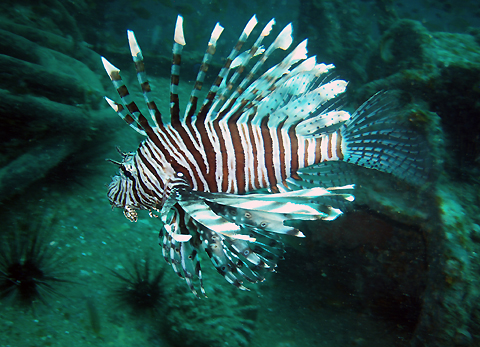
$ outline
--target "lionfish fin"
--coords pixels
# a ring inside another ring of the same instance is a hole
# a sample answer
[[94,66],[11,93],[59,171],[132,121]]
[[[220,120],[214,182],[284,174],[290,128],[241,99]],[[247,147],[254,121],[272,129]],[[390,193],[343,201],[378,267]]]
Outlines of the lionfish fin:
[[264,37],[268,36],[270,34],[273,27],[274,24],[275,26],[275,20],[276,19],[272,18],[263,29],[261,33],[261,36]]
[[336,199],[348,202],[355,200],[352,194],[343,192],[341,188],[352,189],[352,185],[344,187],[334,187],[330,189],[316,188],[292,191],[274,194],[256,194],[240,195],[217,193],[195,193],[204,200],[215,214],[236,225],[275,233],[293,235],[303,238],[303,234],[297,229],[284,223],[290,220],[333,220],[343,213],[339,209],[323,202],[327,201],[330,203]]
[[[260,124],[267,115],[270,117],[279,118],[279,115],[273,115],[274,111],[285,104],[290,99],[287,92],[286,98],[282,93],[296,89],[297,85],[292,87],[285,84],[286,80],[285,76],[294,77],[290,73],[291,66],[301,60],[306,59],[307,47],[307,40],[302,41],[299,45],[278,64],[268,70],[251,84],[249,79],[265,61],[268,57],[275,49],[283,47],[292,40],[291,33],[291,26],[289,25],[282,31],[276,39],[265,52],[261,58],[248,74],[247,79],[242,82],[238,89],[243,92],[231,98],[231,105],[229,105],[229,111],[225,117],[228,120],[232,119],[243,123],[250,122],[256,124]],[[296,76],[300,73],[302,69],[294,69]],[[318,76],[312,76],[311,80],[316,80]],[[282,115],[282,122],[287,115]],[[309,60],[310,66],[314,60]],[[255,108],[262,109],[261,113]],[[281,92],[276,90],[281,88]],[[308,67],[305,64],[303,68]]]
[[[316,74],[310,71],[304,72],[300,69],[297,74],[293,75],[275,90],[267,101],[258,108],[256,118],[261,119],[270,113],[268,124],[269,127],[278,127],[282,122],[285,129],[296,125],[296,131],[303,135],[309,135],[312,137],[310,133],[315,133],[314,137],[322,135],[327,132],[326,126],[331,127],[330,132],[341,126],[343,120],[349,118],[349,114],[345,111],[328,114],[328,102],[345,91],[347,82],[340,80],[336,80],[314,87],[318,77],[317,73],[324,74],[328,70],[322,68],[326,65],[318,64],[320,65]],[[296,90],[297,86],[305,83],[310,88],[315,88],[309,91],[299,94]],[[290,97],[280,99],[283,94]]]
[[274,42],[275,47],[284,50],[288,49],[293,41],[292,32],[293,32],[293,28],[291,23],[289,23],[281,32],[277,37]]
[[142,57],[142,53],[135,36],[133,31],[131,30],[127,30],[127,36],[132,57],[135,59],[141,59]]
[[[175,215],[184,215],[183,224],[178,223],[179,218],[171,219],[164,226],[164,233],[162,231],[164,255],[179,276],[186,279],[192,291],[198,296],[193,286],[192,271],[188,271],[185,267],[194,268],[200,267],[186,260],[184,250],[195,244],[195,238],[179,244],[172,235],[172,230],[183,230],[180,234],[185,235],[189,229],[196,232],[204,242],[203,246],[218,272],[230,283],[243,290],[248,290],[242,284],[244,279],[254,283],[263,280],[265,272],[274,270],[270,266],[274,266],[279,258],[278,254],[283,254],[277,249],[283,247],[277,245],[277,241],[264,246],[256,243],[257,235],[253,230],[246,233],[246,229],[239,226],[229,221],[217,214],[206,204],[201,200],[188,198],[188,194],[195,194],[191,192],[185,191],[181,193],[184,197],[175,208]],[[253,251],[252,247],[259,251],[260,255]],[[264,240],[264,236],[259,234],[258,238]],[[200,244],[197,244],[196,249],[200,248]],[[172,222],[176,222],[172,228]]]
[[211,35],[210,39],[199,70],[194,87],[191,93],[190,98],[185,111],[184,122],[190,121],[195,113],[197,107],[198,99],[198,95],[202,88],[206,74],[208,70],[209,65],[216,50],[216,45],[218,40],[224,29],[219,23],[216,23]]
[[[252,107],[251,102],[253,99],[262,97],[262,92],[266,91],[275,81],[275,77],[272,72],[276,67],[281,66],[283,70],[282,62],[288,65],[287,59],[290,55],[273,68],[269,70],[253,83],[251,83],[253,78],[269,57],[276,49],[287,49],[293,40],[292,33],[292,27],[290,23],[283,29],[274,41],[263,53],[261,57],[238,86],[235,91],[224,104],[219,113],[217,119],[222,119],[222,121],[227,122],[231,120],[236,121],[242,114],[246,108]],[[264,37],[269,34],[275,21],[272,19],[265,27],[250,51],[249,57],[245,60],[237,71],[232,77],[230,84],[232,85],[228,90],[233,89],[233,84],[248,62],[254,55],[259,47]],[[263,80],[263,84],[257,81]]]
[[175,273],[181,278],[185,279],[189,287],[193,294],[200,298],[195,287],[195,279],[198,279],[198,283],[201,292],[205,297],[206,295],[203,285],[202,273],[198,256],[198,251],[201,241],[191,236],[189,229],[195,228],[190,219],[178,205],[169,210],[169,214],[159,234],[159,243],[162,247],[162,253],[165,259],[172,267]]
[[410,123],[401,113],[402,108],[396,95],[392,92],[379,92],[373,96],[354,112],[341,131],[345,146],[345,158],[346,162],[392,174],[397,177],[417,185],[426,182],[431,164],[425,139]]
[[174,42],[172,51],[173,53],[171,73],[170,96],[170,120],[172,124],[180,124],[180,111],[178,91],[179,82],[180,74],[181,56],[183,49],[183,47],[186,43],[184,38],[183,25],[183,17],[179,15],[176,22],[174,36]]
[[335,187],[348,187],[354,189],[349,184],[356,181],[355,177],[352,170],[350,170],[350,164],[340,161],[326,161],[309,167],[298,170],[297,173],[296,178],[288,178],[287,183],[290,188],[295,190],[302,189],[309,189],[319,187],[327,187],[331,190]]
[[242,229],[242,233],[246,236],[255,239],[255,243],[251,241],[223,233],[216,233],[209,229],[203,229],[202,233],[206,243],[205,249],[217,271],[231,284],[243,290],[249,290],[243,284],[244,280],[254,283],[264,280],[267,273],[274,271],[278,261],[282,258],[284,251],[284,246],[282,241],[273,234],[269,235],[261,231],[246,227]]
[[[250,58],[251,52],[251,50],[247,50],[239,55],[232,61],[231,68],[232,69],[239,67],[244,67]],[[252,56],[254,57],[258,55],[262,54],[266,51],[265,50],[262,44],[255,52]]]
[[284,223],[289,220],[334,220],[343,213],[340,209],[323,203],[329,198],[328,203],[337,200],[352,201],[354,196],[342,191],[354,188],[350,185],[331,189],[318,188],[277,194],[259,194],[237,195],[218,193],[205,193],[187,190],[180,192],[181,198],[178,204],[195,225],[205,243],[205,249],[217,271],[230,283],[243,290],[247,289],[243,284],[243,279],[252,282],[263,281],[267,272],[274,271],[277,263],[282,257],[284,250],[282,241],[276,235],[285,234],[301,237],[305,236],[297,229]]
[[248,37],[258,22],[256,15],[253,15],[243,30],[243,34],[248,38]]
[[186,200],[180,200],[178,203],[183,209],[196,223],[217,233],[226,234],[234,234],[240,231],[240,227],[234,223],[226,220],[221,216],[213,212],[209,206],[201,199],[190,199]]
[[297,125],[296,130],[297,134],[302,136],[306,138],[312,138],[317,137],[320,135],[331,133],[335,131],[345,122],[350,118],[350,114],[345,111],[330,111],[311,118],[308,118],[301,122]]
[[136,104],[131,97],[126,86],[123,81],[120,75],[120,70],[103,57],[101,57],[102,62],[106,71],[109,76],[121,99],[123,107],[110,99],[106,98],[105,99],[109,104],[125,122],[137,131],[143,134],[145,134],[138,130],[142,130],[147,134],[151,134],[153,131],[147,119],[143,115]]
[[201,121],[205,119],[210,120],[214,119],[217,115],[218,111],[225,101],[227,96],[233,85],[229,83],[226,83],[226,79],[231,68],[232,61],[238,56],[243,45],[248,38],[251,32],[257,23],[255,14],[249,21],[242,32],[237,42],[227,58],[214,83],[209,91],[198,116]]
[[156,104],[151,97],[151,87],[146,74],[144,62],[142,53],[135,36],[134,32],[130,30],[127,30],[127,35],[130,49],[137,75],[137,79],[142,91],[144,98],[146,104],[151,117],[157,127],[158,126],[163,124],[161,114]]
[[[224,95],[226,98],[228,92],[234,89],[234,86],[241,75],[244,71],[251,58],[265,53],[265,49],[261,44],[264,38],[269,35],[276,20],[271,19],[266,25],[252,47],[247,51],[243,53],[233,61],[229,69],[238,68],[228,82],[228,86],[226,83],[223,85]],[[273,51],[273,47],[267,56],[263,56],[253,67],[242,81],[236,88],[232,95],[225,101],[216,118],[217,119],[223,118],[224,121],[228,121],[230,116],[234,114],[229,111],[238,98],[250,83],[255,74],[267,59],[269,54]]]
[[123,105],[119,104],[105,96],[104,98],[113,110],[134,130],[143,135],[146,136],[145,132],[140,125],[130,114],[127,109],[124,108]]
[[182,45],[180,46],[185,46],[186,44],[184,37],[183,24],[183,18],[180,14],[179,16],[178,14],[175,27],[174,38],[175,43]]
[[[183,189],[177,191],[178,201],[167,218],[162,235],[163,239],[164,255],[179,276],[186,279],[193,292],[197,294],[193,286],[192,271],[186,268],[198,268],[198,266],[184,259],[186,252],[194,252],[189,247],[195,248],[204,247],[217,271],[230,283],[243,290],[247,289],[243,284],[244,279],[250,282],[263,281],[267,272],[274,271],[277,263],[282,257],[284,251],[282,241],[275,235],[286,234],[301,237],[305,236],[297,229],[284,223],[289,220],[333,220],[343,213],[340,209],[323,203],[327,197],[352,201],[354,196],[343,191],[353,187],[347,186],[329,189],[319,188],[276,194],[263,194],[235,195],[219,193],[206,193]],[[189,238],[189,230],[200,237],[203,246],[195,242],[195,237]],[[185,242],[178,242],[179,238],[185,237]]]

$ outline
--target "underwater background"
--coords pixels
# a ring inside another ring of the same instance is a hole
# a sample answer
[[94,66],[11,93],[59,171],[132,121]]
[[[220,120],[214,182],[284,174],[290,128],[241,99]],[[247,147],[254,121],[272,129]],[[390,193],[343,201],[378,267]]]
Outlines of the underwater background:
[[[179,1],[108,1],[24,1],[1,1],[0,24],[0,346],[275,346],[480,346],[480,26],[480,7],[476,1],[323,1],[319,0]],[[142,49],[158,105],[168,108],[173,31],[177,14],[183,14],[186,42],[181,65],[180,100],[188,100],[211,30],[218,20],[225,28],[207,81],[211,83],[246,22],[255,13],[262,26],[275,16],[275,33],[292,21],[296,43],[308,37],[309,55],[316,55],[319,62],[335,63],[337,76],[348,81],[348,107],[354,109],[378,90],[401,90],[407,97],[411,122],[427,137],[432,157],[432,176],[427,184],[415,188],[384,173],[356,169],[356,208],[334,221],[301,224],[306,238],[285,237],[287,251],[277,270],[265,282],[249,286],[250,292],[240,291],[219,277],[207,258],[202,269],[208,298],[198,300],[164,261],[158,242],[159,221],[141,212],[138,223],[130,223],[119,210],[113,211],[106,196],[107,185],[118,169],[104,158],[118,159],[117,147],[134,152],[141,140],[109,107],[102,96],[116,94],[101,64],[101,54],[116,62],[136,99],[143,99],[136,82],[125,33],[133,29]]]

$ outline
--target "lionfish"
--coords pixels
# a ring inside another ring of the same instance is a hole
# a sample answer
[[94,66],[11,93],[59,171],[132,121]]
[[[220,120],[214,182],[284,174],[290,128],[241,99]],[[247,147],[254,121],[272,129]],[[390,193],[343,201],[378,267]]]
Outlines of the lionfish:
[[[148,121],[136,105],[120,76],[120,70],[102,57],[103,64],[121,99],[121,104],[105,97],[109,104],[128,125],[146,138],[134,153],[120,153],[123,158],[121,162],[110,160],[119,167],[119,174],[114,177],[108,188],[108,197],[113,207],[122,208],[126,217],[133,222],[137,221],[137,210],[148,210],[151,216],[159,216],[163,225],[159,235],[163,256],[181,278],[185,279],[192,292],[199,297],[198,288],[205,297],[199,255],[204,249],[216,269],[228,282],[241,289],[248,289],[243,284],[244,280],[254,283],[265,279],[266,273],[274,270],[284,253],[283,234],[304,237],[303,233],[286,221],[334,220],[343,213],[341,208],[354,199],[352,182],[344,182],[350,164],[380,170],[410,181],[424,181],[427,173],[423,138],[398,118],[399,104],[390,92],[378,92],[352,114],[338,107],[337,97],[346,90],[347,81],[327,77],[334,66],[316,62],[315,56],[307,58],[307,39],[300,43],[279,63],[260,73],[262,66],[276,49],[287,50],[292,43],[292,24],[287,25],[266,49],[261,43],[272,31],[275,19],[267,23],[249,51],[240,50],[258,22],[254,15],[244,29],[197,112],[198,98],[223,28],[218,22],[214,27],[184,115],[180,115],[178,90],[182,48],[185,44],[182,17],[178,15],[175,28],[170,93],[170,120],[165,122],[151,95],[151,88],[146,75],[143,56],[133,32],[128,30],[127,35],[139,83],[152,120]],[[340,170],[330,168],[333,161],[348,163]],[[256,60],[250,70],[242,76],[251,60]]]

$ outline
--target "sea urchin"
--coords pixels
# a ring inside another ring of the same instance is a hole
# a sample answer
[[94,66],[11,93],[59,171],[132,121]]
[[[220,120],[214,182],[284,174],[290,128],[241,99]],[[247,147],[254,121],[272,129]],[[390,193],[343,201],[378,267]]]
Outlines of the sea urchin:
[[112,274],[121,280],[121,282],[114,292],[115,297],[119,300],[120,305],[129,307],[134,312],[142,312],[146,311],[157,312],[164,295],[160,284],[164,274],[164,269],[157,269],[153,271],[150,268],[149,259],[146,257],[146,261],[132,261],[133,272],[125,268],[126,276],[115,271],[111,270]]
[[35,302],[40,301],[46,304],[45,295],[57,294],[53,285],[54,283],[67,281],[58,277],[57,278],[60,258],[56,248],[45,242],[41,235],[40,228],[34,230],[28,229],[16,228],[15,232],[4,236],[1,241],[0,248],[0,299],[6,299],[14,303],[30,306]]

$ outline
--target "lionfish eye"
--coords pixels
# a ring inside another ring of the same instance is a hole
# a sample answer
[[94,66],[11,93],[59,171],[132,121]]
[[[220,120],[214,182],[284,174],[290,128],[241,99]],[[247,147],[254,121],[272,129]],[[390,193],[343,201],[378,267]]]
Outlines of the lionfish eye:
[[130,171],[127,170],[124,165],[121,165],[120,167],[125,176],[129,179],[132,180],[134,179],[133,176]]

